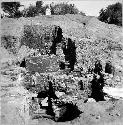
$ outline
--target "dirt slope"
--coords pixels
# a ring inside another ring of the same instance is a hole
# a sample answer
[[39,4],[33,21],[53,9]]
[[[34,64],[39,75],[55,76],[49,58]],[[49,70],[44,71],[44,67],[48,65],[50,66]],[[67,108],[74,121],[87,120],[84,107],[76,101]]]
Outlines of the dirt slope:
[[[67,14],[69,15],[61,15],[47,16],[43,16],[37,17],[39,16],[32,18],[26,18],[26,19],[22,17],[23,18],[15,19],[10,19],[6,18],[1,20],[2,28],[2,34],[12,34],[16,36],[20,36],[21,34],[22,28],[23,30],[23,25],[30,24],[35,25],[33,24],[42,25],[49,25],[51,24],[58,25],[63,29],[63,33],[67,34],[69,36],[80,38],[84,37],[85,33],[84,34],[85,30],[83,24],[83,22],[86,26],[87,30],[95,32],[97,32],[98,34],[98,36],[100,32],[102,36],[102,32],[104,35],[106,34],[110,36],[112,39],[112,37],[114,38],[116,36],[113,36],[114,34],[118,36],[117,37],[121,34],[121,28],[115,25],[109,25],[99,21],[94,17],[88,17],[80,15],[71,15]],[[104,32],[108,30],[111,31],[112,36],[106,32]],[[86,35],[88,35],[87,33]],[[117,35],[118,33],[119,35]]]

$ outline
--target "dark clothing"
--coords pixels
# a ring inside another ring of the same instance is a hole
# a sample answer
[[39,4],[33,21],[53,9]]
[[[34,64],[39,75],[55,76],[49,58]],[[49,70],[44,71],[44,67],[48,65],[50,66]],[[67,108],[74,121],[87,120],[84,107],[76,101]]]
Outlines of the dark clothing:
[[100,74],[103,69],[102,68],[102,64],[101,66],[100,62],[96,62],[95,64],[94,73],[99,74],[100,76]]
[[91,97],[95,99],[97,101],[104,101],[104,94],[102,89],[103,89],[104,84],[102,78],[103,80],[102,75],[99,79],[99,81],[96,77],[95,75],[94,78],[91,83],[92,83],[91,88],[92,88],[92,92]]

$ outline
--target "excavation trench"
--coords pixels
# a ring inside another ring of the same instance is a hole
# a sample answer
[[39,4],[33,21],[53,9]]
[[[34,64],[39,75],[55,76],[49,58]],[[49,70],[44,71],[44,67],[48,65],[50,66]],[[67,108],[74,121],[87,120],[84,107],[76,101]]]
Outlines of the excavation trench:
[[[37,97],[32,97],[31,100],[30,111],[32,116],[36,118],[35,114],[36,115],[38,115],[43,111],[45,112],[42,116],[51,118],[52,119],[58,122],[60,121],[61,122],[70,121],[76,118],[80,115],[81,112],[79,110],[76,105],[70,103],[66,103],[62,101],[61,102],[57,96],[56,96],[53,85],[53,82],[50,81],[47,75],[43,75],[41,76],[40,74],[46,74],[54,72],[56,72],[59,70],[64,70],[69,69],[69,72],[73,71],[76,60],[76,50],[75,43],[69,38],[64,38],[62,34],[62,29],[58,26],[51,26],[47,27],[37,26],[30,26],[26,25],[25,27],[24,25],[24,36],[23,36],[21,41],[21,45],[25,45],[29,47],[29,48],[38,49],[38,53],[40,53],[40,56],[36,56],[36,54],[30,56],[23,60],[20,64],[21,67],[25,67],[26,68],[28,72],[25,77],[24,85],[26,89],[32,92],[36,91],[37,95]],[[61,53],[64,55],[64,58],[59,58]],[[59,50],[62,51],[60,54],[57,53]],[[38,74],[36,77],[35,74]]]
[[[56,90],[60,95],[61,93],[60,92],[64,93],[66,97],[63,98],[67,98],[67,93],[74,94],[76,94],[78,90],[76,92],[76,85],[75,87],[72,88],[72,79],[71,81],[69,78],[66,81],[68,87],[70,82],[70,88],[65,87],[57,86],[58,82],[53,80],[52,78],[58,76],[53,76],[52,72],[53,73],[57,73],[60,71],[64,71],[68,69],[68,74],[65,72],[67,75],[73,71],[76,60],[76,49],[75,42],[71,40],[73,39],[68,38],[64,38],[62,34],[62,29],[58,26],[51,26],[47,27],[37,26],[25,26],[24,29],[24,35],[21,42],[21,45],[25,45],[29,47],[29,48],[38,49],[38,55],[35,54],[26,58],[26,59],[21,62],[20,66],[25,66],[28,72],[25,77],[24,84],[25,88],[30,91],[32,92],[36,92],[37,93],[37,97],[32,97],[31,100],[31,114],[40,116],[39,114],[44,114],[40,117],[44,116],[53,119],[54,121],[61,122],[69,121],[73,120],[78,117],[81,113],[81,112],[76,105],[70,102],[66,102],[60,99],[55,93]],[[102,73],[101,75],[102,67],[100,63],[99,64],[95,64],[95,68],[92,72],[96,74],[91,82],[91,89],[92,93],[90,97],[95,99],[97,101],[102,101],[104,100],[104,96],[102,91],[104,84],[103,77]],[[82,87],[79,91],[83,91],[85,90],[80,90],[83,89],[88,90],[88,85],[84,85],[84,82],[82,81],[83,86],[87,86],[86,87]],[[65,78],[60,78],[63,79],[62,81],[65,81]],[[99,74],[100,78],[96,78]],[[87,93],[85,92],[88,98],[88,91]],[[70,92],[66,91],[71,90],[71,87],[72,91]],[[64,54],[63,58],[60,57]],[[59,54],[58,51],[62,51]],[[95,95],[99,95],[98,97]],[[51,74],[51,76],[48,75]],[[61,90],[62,87],[62,92]],[[32,107],[37,107],[35,108]]]

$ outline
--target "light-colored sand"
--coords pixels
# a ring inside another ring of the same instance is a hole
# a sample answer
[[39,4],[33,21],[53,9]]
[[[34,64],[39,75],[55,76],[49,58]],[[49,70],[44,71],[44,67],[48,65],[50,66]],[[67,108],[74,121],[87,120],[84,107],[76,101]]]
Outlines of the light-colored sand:
[[123,98],[123,87],[116,88],[110,87],[104,87],[103,89],[105,93],[106,93],[113,97],[118,98]]

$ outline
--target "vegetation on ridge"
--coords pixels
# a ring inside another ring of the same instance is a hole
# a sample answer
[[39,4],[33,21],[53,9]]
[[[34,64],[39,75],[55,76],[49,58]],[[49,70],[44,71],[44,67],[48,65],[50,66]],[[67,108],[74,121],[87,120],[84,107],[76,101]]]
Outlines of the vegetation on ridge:
[[98,17],[100,21],[102,21],[106,23],[113,24],[120,26],[122,26],[122,4],[118,2],[118,3],[110,5],[105,9],[102,9],[101,8],[100,13],[99,17]]

